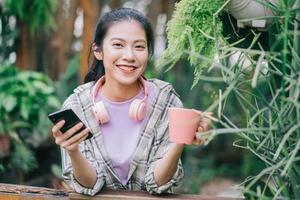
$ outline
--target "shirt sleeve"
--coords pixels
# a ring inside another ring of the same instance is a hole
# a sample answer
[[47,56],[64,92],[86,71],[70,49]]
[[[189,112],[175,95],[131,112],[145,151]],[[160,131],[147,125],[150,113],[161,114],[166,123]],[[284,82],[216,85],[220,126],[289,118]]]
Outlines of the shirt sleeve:
[[173,188],[178,185],[181,181],[184,173],[182,165],[181,160],[179,160],[176,171],[171,179],[166,183],[164,185],[158,186],[155,180],[154,175],[154,171],[155,167],[159,160],[163,158],[167,151],[170,146],[171,142],[169,140],[169,133],[167,117],[167,108],[172,106],[175,107],[182,107],[182,103],[175,93],[171,93],[170,98],[168,98],[168,102],[166,107],[163,111],[162,119],[156,128],[156,135],[155,140],[153,143],[152,149],[150,155],[149,167],[146,173],[145,180],[146,187],[147,191],[151,194],[169,193],[173,193]]
[[[69,186],[73,188],[76,192],[83,194],[91,195],[92,196],[98,193],[103,187],[105,183],[105,175],[101,167],[97,161],[95,160],[95,156],[93,150],[92,143],[94,139],[95,138],[91,138],[91,139],[83,141],[83,142],[79,144],[79,147],[80,151],[91,164],[94,168],[96,171],[96,182],[93,188],[88,188],[83,186],[77,181],[75,177],[74,177],[72,164],[69,155],[65,149],[61,148],[62,168],[62,176],[63,178]],[[72,97],[74,96],[72,96],[67,99],[62,107],[65,108],[71,108],[76,107],[76,101]]]
[[77,192],[83,194],[91,195],[92,196],[98,193],[103,187],[105,183],[105,176],[100,167],[94,158],[94,157],[90,151],[83,147],[83,146],[87,144],[82,144],[90,141],[87,141],[80,144],[81,147],[80,150],[86,158],[89,161],[96,171],[96,182],[93,188],[88,188],[83,186],[78,182],[74,176],[73,171],[73,169],[70,158],[68,154],[65,150],[61,148],[62,160],[62,175],[64,179],[68,184],[71,187]]

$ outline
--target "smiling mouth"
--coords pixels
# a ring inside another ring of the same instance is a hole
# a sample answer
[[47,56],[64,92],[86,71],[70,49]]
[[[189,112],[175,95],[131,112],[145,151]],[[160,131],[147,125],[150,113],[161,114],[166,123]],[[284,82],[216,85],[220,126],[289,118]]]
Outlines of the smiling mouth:
[[117,67],[123,71],[127,72],[131,72],[137,69],[138,67],[126,65],[117,65]]

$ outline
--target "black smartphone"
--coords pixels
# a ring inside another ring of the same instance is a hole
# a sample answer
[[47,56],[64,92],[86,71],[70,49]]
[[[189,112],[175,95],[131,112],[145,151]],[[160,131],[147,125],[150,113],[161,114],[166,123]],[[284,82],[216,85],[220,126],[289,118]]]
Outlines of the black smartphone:
[[[52,113],[48,115],[48,118],[55,124],[59,122],[61,120],[65,120],[65,124],[64,125],[60,130],[63,134],[64,133],[75,125],[80,122],[82,122],[72,109],[63,109],[65,110],[60,110]],[[82,128],[75,133],[74,135],[77,134],[86,128],[87,127],[83,124]],[[90,139],[93,135],[89,131],[88,136],[86,139]]]

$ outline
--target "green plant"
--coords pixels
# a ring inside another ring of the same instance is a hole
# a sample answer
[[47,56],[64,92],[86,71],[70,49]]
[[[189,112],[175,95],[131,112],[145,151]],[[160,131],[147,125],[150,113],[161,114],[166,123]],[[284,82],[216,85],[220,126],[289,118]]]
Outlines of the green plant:
[[25,173],[37,166],[36,164],[35,158],[31,150],[35,147],[38,147],[40,143],[48,137],[49,129],[51,124],[47,118],[47,115],[50,111],[59,107],[60,103],[55,95],[54,87],[52,82],[45,74],[29,71],[19,71],[16,67],[9,64],[5,64],[0,67],[0,100],[1,98],[0,107],[0,135],[8,135],[10,139],[10,151],[8,155],[9,159],[8,164],[3,167],[7,168],[11,167],[19,173]]
[[[241,67],[243,60],[240,58],[234,66],[221,67],[224,82],[228,85],[227,89],[220,93],[219,100],[213,103],[209,109],[213,109],[218,108],[219,114],[219,122],[226,128],[215,130],[215,134],[236,133],[242,138],[234,143],[235,146],[248,150],[264,162],[265,168],[256,175],[250,176],[245,180],[243,189],[247,199],[300,199],[300,193],[299,187],[300,183],[300,156],[299,152],[300,146],[300,109],[299,105],[300,95],[300,84],[299,80],[300,63],[298,43],[299,39],[299,20],[300,10],[299,1],[281,1],[274,10],[279,14],[275,19],[275,25],[269,29],[269,51],[264,50],[259,42],[257,45],[261,47],[258,51],[250,48],[244,49],[227,46],[222,47],[224,56],[232,51],[239,51],[244,53],[252,62],[247,74]],[[240,117],[245,118],[247,123],[243,126],[240,124],[232,122],[226,111],[226,103],[229,96],[235,96],[237,102],[241,109]],[[252,44],[256,43],[255,38],[260,38],[260,33],[253,32],[255,36]]]
[[32,32],[37,30],[41,27],[48,28],[53,26],[54,22],[53,15],[57,4],[57,0],[46,0],[42,1],[38,0],[6,0],[6,4],[10,13],[11,14],[22,20],[22,22],[23,22],[28,25],[28,26]]
[[0,50],[0,63],[4,63],[13,51],[13,47],[15,43],[15,40],[17,36],[17,31],[12,29],[9,23],[10,19],[11,16],[9,15],[7,10],[5,10],[0,4],[0,25],[1,29],[0,34],[1,41]]
[[[199,138],[204,134],[210,134],[210,139],[222,134],[234,134],[240,137],[234,142],[234,146],[247,150],[261,160],[264,165],[262,170],[257,174],[248,174],[248,178],[242,183],[242,189],[247,199],[300,199],[300,119],[300,108],[299,104],[300,96],[300,52],[299,48],[300,22],[300,4],[299,0],[280,1],[276,7],[270,7],[276,14],[273,27],[269,27],[267,48],[258,41],[262,34],[254,29],[249,29],[249,34],[253,34],[253,40],[249,41],[249,46],[242,48],[236,44],[228,44],[221,42],[215,45],[220,47],[219,63],[215,63],[207,72],[211,76],[203,76],[203,74],[194,74],[202,81],[224,83],[225,87],[219,89],[218,99],[212,102],[207,110],[216,112],[216,118],[212,118],[220,127],[208,132],[199,134]],[[243,65],[245,60],[241,55],[234,64],[229,65],[228,58],[235,52],[240,52],[249,59],[250,65],[245,69]],[[176,43],[181,34],[178,30],[177,37],[169,38],[169,44]],[[239,110],[232,111],[230,105],[234,104]],[[184,55],[187,49],[181,49],[178,55]],[[194,55],[202,56],[202,52],[189,52]],[[255,45],[256,49],[251,48]],[[266,1],[257,1],[263,3]]]
[[66,72],[61,75],[60,74],[59,80],[55,82],[54,87],[55,85],[56,92],[60,100],[63,101],[73,92],[74,88],[75,88],[80,84],[80,80],[78,72],[79,70],[79,55],[76,55],[72,57],[68,65]]
[[207,67],[212,63],[218,47],[216,41],[220,39],[222,28],[222,24],[218,16],[224,4],[224,0],[209,1],[201,0],[182,0],[176,4],[173,17],[169,22],[167,28],[168,47],[164,52],[158,64],[159,66],[171,63],[170,68],[179,60],[186,57],[187,55],[190,62],[194,67],[195,79],[192,88],[199,81],[198,77],[201,73],[203,67]]

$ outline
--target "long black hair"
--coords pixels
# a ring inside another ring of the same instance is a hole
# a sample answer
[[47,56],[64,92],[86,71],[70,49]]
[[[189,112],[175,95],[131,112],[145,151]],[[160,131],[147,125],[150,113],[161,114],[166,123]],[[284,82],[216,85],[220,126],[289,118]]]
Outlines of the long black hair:
[[[94,42],[98,48],[102,49],[103,41],[108,29],[113,23],[128,20],[134,20],[140,23],[146,34],[146,37],[149,55],[152,56],[154,49],[154,42],[153,33],[150,22],[148,20],[143,14],[138,11],[134,9],[128,8],[120,8],[106,13],[99,21],[97,24],[94,36],[93,44]],[[98,60],[94,57],[91,65],[87,74],[84,79],[85,83],[92,81],[96,81],[105,74],[103,62],[102,60]],[[91,48],[89,53],[91,56]]]

